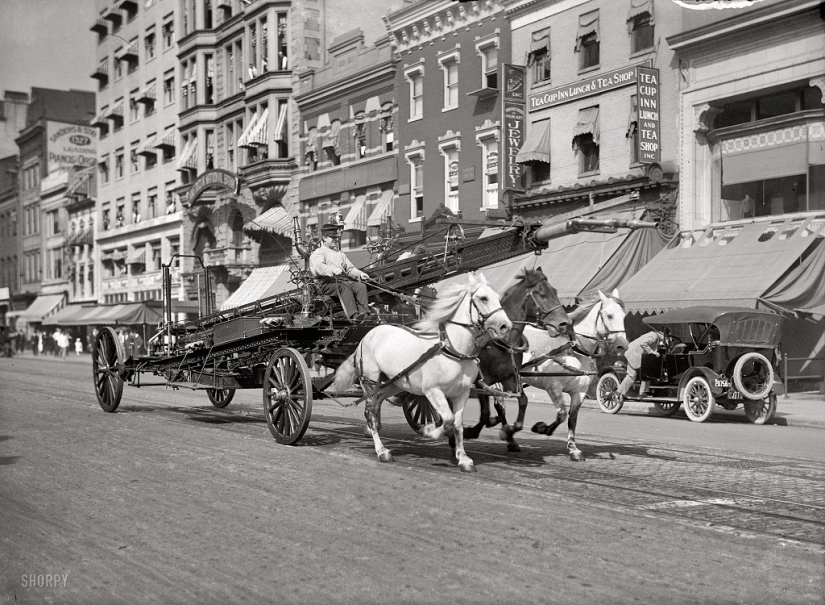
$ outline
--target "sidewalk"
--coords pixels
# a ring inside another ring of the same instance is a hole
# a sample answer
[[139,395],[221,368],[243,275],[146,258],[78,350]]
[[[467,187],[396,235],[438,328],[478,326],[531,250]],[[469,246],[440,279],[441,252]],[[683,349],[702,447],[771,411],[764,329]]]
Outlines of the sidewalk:
[[[778,396],[777,409],[771,424],[783,426],[798,426],[814,428],[825,428],[825,397],[815,390],[809,392],[793,393],[787,398],[783,395]],[[12,360],[17,358],[29,360],[91,365],[91,356],[88,352],[77,355],[72,351],[65,360],[51,355],[33,355],[30,350],[15,356]],[[654,415],[659,416],[651,403],[632,401],[626,401],[619,414],[628,413]],[[544,391],[529,386],[526,390],[530,402],[551,405],[549,395]],[[727,415],[745,418],[741,407],[733,411],[728,411],[718,405],[714,414],[721,416]],[[591,399],[585,399],[582,408],[599,410],[598,402]],[[11,359],[0,358],[0,364]]]

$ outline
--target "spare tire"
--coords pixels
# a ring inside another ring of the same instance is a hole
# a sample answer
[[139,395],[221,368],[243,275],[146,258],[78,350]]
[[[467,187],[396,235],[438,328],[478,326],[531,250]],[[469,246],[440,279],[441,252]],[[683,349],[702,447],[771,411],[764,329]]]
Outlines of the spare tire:
[[765,399],[773,388],[774,370],[769,360],[762,354],[758,352],[749,352],[737,359],[733,372],[733,382],[738,391],[747,399],[755,401]]

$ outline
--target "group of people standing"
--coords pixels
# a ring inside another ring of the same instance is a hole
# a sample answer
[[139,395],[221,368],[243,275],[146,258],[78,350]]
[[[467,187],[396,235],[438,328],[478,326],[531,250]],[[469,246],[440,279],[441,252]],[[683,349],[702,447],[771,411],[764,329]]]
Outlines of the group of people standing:
[[[29,343],[33,355],[44,355],[48,354],[62,358],[67,358],[72,347],[76,355],[80,355],[84,349],[82,341],[78,336],[74,338],[66,331],[60,328],[56,328],[53,332],[50,333],[44,330],[35,330],[29,337]],[[22,350],[22,346],[18,348]]]

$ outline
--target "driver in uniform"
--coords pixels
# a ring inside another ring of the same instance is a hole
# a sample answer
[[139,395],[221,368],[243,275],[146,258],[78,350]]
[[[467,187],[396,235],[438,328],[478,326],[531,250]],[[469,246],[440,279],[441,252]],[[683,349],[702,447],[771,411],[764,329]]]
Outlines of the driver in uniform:
[[312,252],[309,259],[310,272],[316,277],[321,293],[329,296],[334,295],[338,297],[348,318],[358,320],[364,319],[370,312],[368,301],[367,287],[363,282],[369,278],[368,274],[358,269],[352,264],[344,253],[336,249],[335,243],[343,229],[342,225],[327,223],[321,228],[322,240],[321,246]]

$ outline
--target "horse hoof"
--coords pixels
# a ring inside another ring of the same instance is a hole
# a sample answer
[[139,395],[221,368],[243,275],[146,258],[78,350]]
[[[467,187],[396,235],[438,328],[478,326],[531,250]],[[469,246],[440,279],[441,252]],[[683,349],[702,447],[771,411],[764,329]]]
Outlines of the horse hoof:
[[390,452],[388,451],[384,451],[378,455],[380,461],[386,463],[393,462],[394,460]]
[[472,473],[477,472],[477,470],[474,465],[475,464],[469,463],[471,464],[467,464],[459,465],[461,471],[463,472],[467,472]]
[[514,442],[509,442],[507,448],[509,452],[520,452],[521,450],[520,446],[518,444]]
[[535,433],[544,434],[546,431],[547,427],[546,423],[542,422],[537,422],[539,423],[534,424],[531,430]]
[[569,453],[571,461],[578,462],[584,461],[584,457],[581,451],[573,451]]

